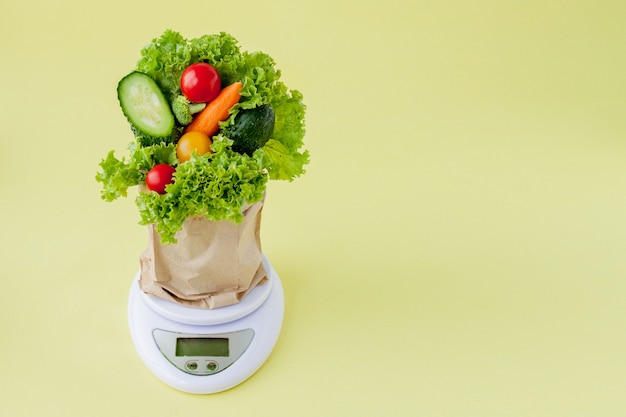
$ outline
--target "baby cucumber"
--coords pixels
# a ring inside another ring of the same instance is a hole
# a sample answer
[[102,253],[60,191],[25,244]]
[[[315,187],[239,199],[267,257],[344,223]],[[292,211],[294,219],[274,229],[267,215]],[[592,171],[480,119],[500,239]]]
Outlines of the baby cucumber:
[[234,141],[232,149],[239,153],[250,155],[256,150],[264,146],[271,137],[273,133],[275,121],[275,115],[273,109],[268,105],[262,105],[253,109],[241,110],[235,118],[234,125],[225,134]]
[[174,127],[174,117],[168,102],[160,89],[154,80],[146,74],[135,71],[122,78],[118,84],[117,92],[120,105],[124,114],[135,130],[142,134],[154,137],[167,137],[171,135]]

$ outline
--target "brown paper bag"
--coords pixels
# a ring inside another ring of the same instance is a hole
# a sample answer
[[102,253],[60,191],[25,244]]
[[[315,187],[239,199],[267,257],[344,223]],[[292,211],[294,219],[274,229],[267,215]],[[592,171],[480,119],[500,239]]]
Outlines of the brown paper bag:
[[188,218],[176,236],[178,242],[170,245],[161,244],[159,235],[153,226],[149,226],[149,237],[148,246],[140,258],[141,269],[140,278],[140,288],[146,293],[192,307],[208,309],[212,309],[237,303],[256,286],[267,280],[267,273],[262,263],[262,253],[260,239],[260,226],[263,201],[244,207],[244,220],[238,224],[228,221],[212,221],[200,216]]

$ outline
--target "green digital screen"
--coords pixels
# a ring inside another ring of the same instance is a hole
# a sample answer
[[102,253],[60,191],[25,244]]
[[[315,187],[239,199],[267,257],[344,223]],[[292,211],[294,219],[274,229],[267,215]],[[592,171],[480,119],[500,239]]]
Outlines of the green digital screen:
[[176,347],[176,356],[207,356],[224,357],[229,356],[229,338],[177,338]]

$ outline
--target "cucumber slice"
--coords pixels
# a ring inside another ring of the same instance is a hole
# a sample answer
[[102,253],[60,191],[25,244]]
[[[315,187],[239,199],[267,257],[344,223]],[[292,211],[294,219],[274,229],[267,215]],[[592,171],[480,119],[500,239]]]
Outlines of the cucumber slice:
[[166,137],[171,135],[174,125],[174,117],[168,102],[154,80],[146,74],[139,72],[132,72],[119,81],[117,91],[119,100],[123,113],[136,130],[144,134],[155,137]]

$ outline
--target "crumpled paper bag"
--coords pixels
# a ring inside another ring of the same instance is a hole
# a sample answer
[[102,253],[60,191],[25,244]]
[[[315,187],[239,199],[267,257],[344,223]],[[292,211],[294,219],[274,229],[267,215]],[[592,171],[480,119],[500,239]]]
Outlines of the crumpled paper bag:
[[189,217],[176,236],[178,243],[167,245],[161,244],[159,235],[152,225],[148,226],[149,232],[148,246],[140,257],[140,288],[146,293],[191,307],[212,309],[238,303],[253,289],[267,280],[267,273],[263,265],[260,237],[260,226],[263,201],[243,207],[244,220],[239,224],[229,221],[212,221],[200,216]]

